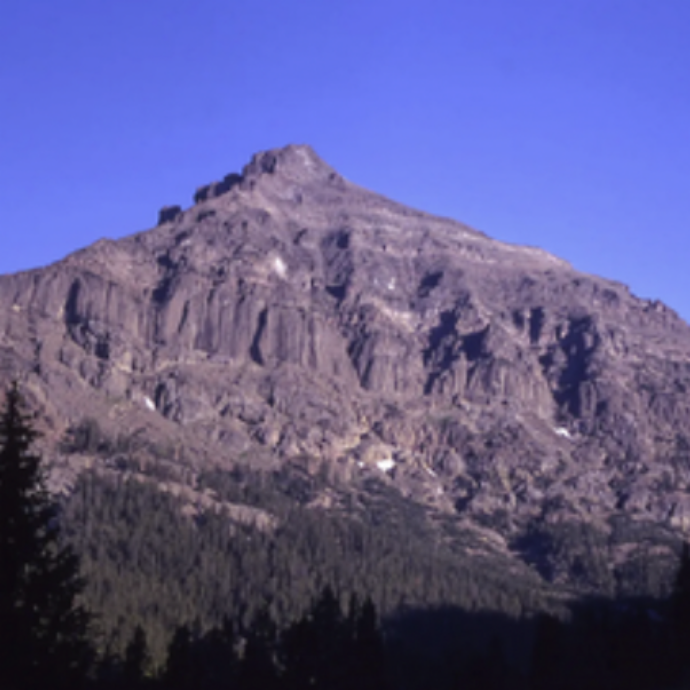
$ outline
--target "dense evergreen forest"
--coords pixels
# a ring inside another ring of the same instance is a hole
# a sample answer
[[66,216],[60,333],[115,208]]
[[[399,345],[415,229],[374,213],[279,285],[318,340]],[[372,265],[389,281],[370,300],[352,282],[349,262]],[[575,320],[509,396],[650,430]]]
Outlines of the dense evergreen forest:
[[568,601],[552,596],[539,578],[518,577],[498,562],[468,557],[432,533],[423,512],[382,483],[373,481],[357,507],[326,511],[310,505],[315,478],[293,472],[212,471],[198,476],[196,490],[212,488],[223,501],[255,511],[232,516],[221,510],[189,510],[189,504],[148,479],[125,474],[83,473],[70,497],[58,506],[45,491],[39,457],[31,453],[34,434],[16,389],[10,391],[0,422],[0,687],[15,690],[50,688],[279,689],[449,690],[454,689],[641,689],[690,687],[690,552],[684,547],[671,595],[657,598],[626,597]]
[[161,661],[173,626],[184,621],[204,631],[228,618],[246,626],[264,606],[279,626],[287,625],[303,614],[326,585],[335,589],[344,606],[352,596],[370,598],[385,617],[403,609],[451,605],[470,611],[495,610],[514,617],[556,606],[536,577],[533,581],[516,580],[507,569],[496,569],[494,563],[468,560],[439,545],[435,545],[422,511],[381,483],[364,513],[366,521],[303,506],[283,493],[285,477],[273,475],[255,476],[245,471],[232,475],[216,475],[203,478],[230,500],[267,509],[278,518],[276,526],[258,527],[230,521],[226,515],[209,512],[194,516],[186,515],[178,499],[161,491],[153,484],[119,478],[104,478],[92,473],[83,475],[60,517],[66,534],[82,560],[82,570],[87,580],[86,601],[90,609],[98,613],[107,637],[105,647],[120,654],[138,624],[146,631],[155,660]]

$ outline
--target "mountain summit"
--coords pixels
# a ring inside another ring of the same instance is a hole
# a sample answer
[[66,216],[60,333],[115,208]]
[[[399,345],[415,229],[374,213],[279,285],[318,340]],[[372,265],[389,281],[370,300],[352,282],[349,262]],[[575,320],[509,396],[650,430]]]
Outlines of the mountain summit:
[[[290,146],[255,155],[242,171],[196,190],[191,208],[163,207],[156,228],[116,241],[103,240],[47,268],[0,277],[0,369],[4,382],[18,378],[42,421],[55,486],[68,493],[79,472],[128,473],[186,497],[193,510],[214,507],[242,520],[274,520],[200,491],[195,480],[204,469],[244,466],[267,472],[288,467],[301,476],[324,479],[308,502],[316,510],[342,511],[375,482],[422,509],[444,540],[454,540],[469,552],[496,555],[551,582],[596,591],[631,588],[653,549],[656,561],[676,562],[672,550],[690,527],[690,327],[665,305],[636,298],[621,284],[575,271],[569,264],[539,249],[502,243],[460,223],[414,210],[347,182],[307,146]],[[100,439],[139,439],[135,462],[123,462],[114,443],[98,446]],[[74,445],[95,424],[97,440]]]

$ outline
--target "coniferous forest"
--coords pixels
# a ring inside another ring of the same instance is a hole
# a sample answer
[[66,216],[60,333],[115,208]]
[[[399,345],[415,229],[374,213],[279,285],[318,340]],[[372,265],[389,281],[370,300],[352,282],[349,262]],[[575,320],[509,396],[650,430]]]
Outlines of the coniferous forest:
[[33,452],[35,433],[16,386],[9,391],[0,418],[0,688],[11,690],[65,688],[333,689],[461,689],[690,688],[690,551],[683,548],[671,593],[662,597],[594,598],[567,602],[554,596],[539,579],[520,578],[489,563],[461,557],[451,546],[432,543],[422,515],[383,484],[370,487],[368,504],[354,516],[308,508],[309,482],[284,473],[209,472],[198,480],[228,499],[279,516],[277,523],[243,523],[213,511],[186,512],[179,499],[149,483],[114,475],[82,474],[70,496],[59,504],[47,493],[41,459]]

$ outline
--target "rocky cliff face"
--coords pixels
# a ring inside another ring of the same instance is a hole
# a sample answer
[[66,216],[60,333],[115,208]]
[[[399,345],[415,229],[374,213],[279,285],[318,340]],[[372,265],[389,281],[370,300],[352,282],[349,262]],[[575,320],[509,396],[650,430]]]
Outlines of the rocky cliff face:
[[[663,304],[637,299],[623,285],[575,271],[567,263],[538,249],[501,243],[459,223],[413,210],[349,183],[303,145],[257,154],[242,172],[196,190],[191,208],[164,207],[156,228],[118,241],[103,240],[47,268],[0,277],[0,369],[3,381],[18,377],[41,419],[56,485],[67,491],[76,473],[88,465],[118,470],[117,448],[138,438],[138,462],[119,469],[143,475],[154,465],[165,486],[192,486],[200,466],[248,463],[263,469],[290,464],[309,474],[321,473],[340,492],[357,491],[368,476],[389,483],[436,516],[478,531],[486,545],[536,569],[551,580],[595,588],[610,587],[636,558],[665,555],[690,526],[690,327]],[[96,418],[101,435],[116,440],[107,459],[89,446],[69,450],[69,441]],[[588,539],[595,541],[602,572],[583,569],[581,549]],[[571,539],[564,558],[558,536],[575,527],[590,536]],[[316,505],[338,506],[329,492]]]

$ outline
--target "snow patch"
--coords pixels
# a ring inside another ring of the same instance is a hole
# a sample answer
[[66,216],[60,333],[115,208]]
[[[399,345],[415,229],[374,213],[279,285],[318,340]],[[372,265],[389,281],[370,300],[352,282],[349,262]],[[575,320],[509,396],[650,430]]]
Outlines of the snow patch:
[[273,268],[278,275],[282,278],[286,277],[287,271],[287,266],[283,259],[280,256],[276,256],[273,260]]
[[156,407],[153,401],[148,396],[144,396],[143,400],[145,405],[149,410],[154,411],[156,410]]
[[392,458],[387,458],[389,459],[384,459],[376,462],[377,467],[384,472],[389,472],[395,467],[396,463]]
[[434,470],[427,466],[425,466],[425,469],[428,474],[433,477],[437,477],[437,473]]
[[388,290],[392,291],[393,290],[395,289],[396,285],[396,280],[397,279],[393,278],[388,281],[387,286]]
[[554,430],[557,435],[567,438],[572,438],[572,437],[568,429],[564,427],[558,427],[554,429]]

